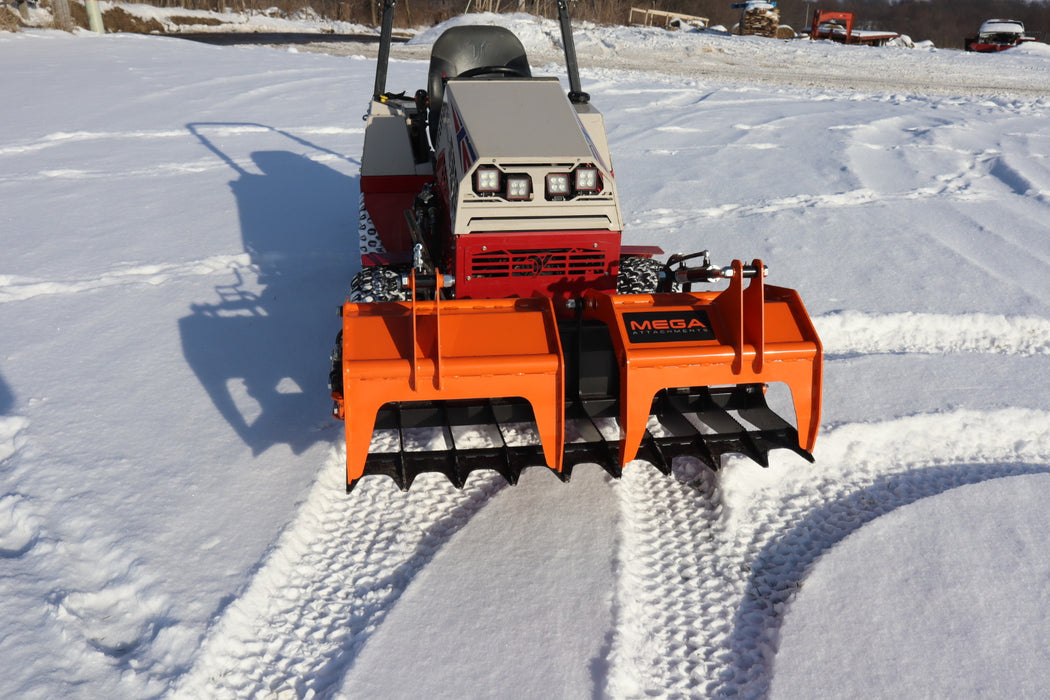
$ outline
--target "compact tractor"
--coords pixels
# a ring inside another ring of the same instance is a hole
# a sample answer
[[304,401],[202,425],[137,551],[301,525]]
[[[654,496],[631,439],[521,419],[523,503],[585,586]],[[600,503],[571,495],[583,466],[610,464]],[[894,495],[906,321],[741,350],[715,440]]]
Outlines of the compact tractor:
[[[352,279],[332,360],[330,380],[335,416],[346,421],[347,490],[364,476],[386,474],[405,490],[421,472],[441,472],[459,487],[475,469],[493,469],[513,484],[526,466],[547,466],[566,481],[577,463],[599,464],[616,477],[627,463],[638,458],[669,474],[674,457],[691,455],[717,470],[723,454],[740,453],[765,466],[770,449],[786,448],[810,460],[819,425],[822,379],[822,346],[797,292],[765,284],[767,269],[760,260],[721,267],[712,264],[706,251],[659,260],[660,248],[622,244],[622,219],[603,118],[582,89],[566,1],[557,2],[569,87],[567,94],[556,77],[533,77],[525,50],[513,33],[499,26],[452,26],[433,43],[426,87],[411,94],[386,91],[395,0],[385,0],[374,92],[366,119],[360,184],[362,269]],[[795,426],[768,407],[766,385],[780,382],[790,389]],[[694,284],[721,282],[722,291],[693,291]]]

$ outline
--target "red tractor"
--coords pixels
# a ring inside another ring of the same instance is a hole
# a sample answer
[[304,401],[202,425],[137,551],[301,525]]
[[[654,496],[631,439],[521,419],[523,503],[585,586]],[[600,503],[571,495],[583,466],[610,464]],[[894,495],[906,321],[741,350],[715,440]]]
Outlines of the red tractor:
[[[820,420],[822,347],[796,291],[767,285],[762,261],[715,267],[705,252],[658,260],[659,248],[621,244],[622,217],[603,119],[581,87],[566,1],[557,2],[569,82],[568,95],[555,77],[534,77],[522,44],[509,30],[494,26],[455,26],[433,44],[426,87],[410,95],[385,89],[395,0],[386,0],[374,94],[367,118],[361,169],[361,270],[352,279],[329,377],[336,416],[346,421],[348,491],[362,476],[385,474],[406,490],[420,472],[441,472],[460,487],[474,469],[494,469],[513,484],[524,467],[545,465],[566,480],[577,463],[598,463],[616,477],[629,461],[640,458],[669,473],[673,457],[691,454],[717,469],[724,453],[742,453],[765,465],[769,449],[787,448],[810,460]],[[791,388],[795,426],[768,408],[764,392],[771,381]],[[691,291],[694,284],[726,280],[723,291]]]

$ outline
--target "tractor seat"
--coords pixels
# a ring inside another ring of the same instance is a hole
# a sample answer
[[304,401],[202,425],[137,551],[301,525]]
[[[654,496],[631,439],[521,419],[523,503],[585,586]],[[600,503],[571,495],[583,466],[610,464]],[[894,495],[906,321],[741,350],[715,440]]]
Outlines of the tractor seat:
[[[436,40],[432,48],[428,82],[429,104],[429,129],[432,145],[435,141],[439,122],[446,79],[471,76],[463,74],[484,75],[488,74],[524,77],[532,77],[525,50],[519,39],[509,30],[503,27],[483,25],[464,25],[449,28]],[[485,68],[494,69],[488,72]]]

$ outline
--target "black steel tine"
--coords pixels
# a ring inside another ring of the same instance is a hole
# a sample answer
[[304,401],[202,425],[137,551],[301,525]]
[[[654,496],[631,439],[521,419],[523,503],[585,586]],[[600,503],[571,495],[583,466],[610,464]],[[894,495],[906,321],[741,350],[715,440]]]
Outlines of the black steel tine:
[[395,415],[397,427],[398,443],[398,465],[395,480],[399,487],[403,491],[407,491],[413,480],[409,475],[405,459],[405,443],[403,431],[404,418],[403,409],[403,404],[395,404]]
[[456,488],[462,489],[469,474],[469,468],[466,474],[462,473],[464,467],[461,463],[459,454],[451,428],[449,411],[447,403],[442,402],[439,407],[442,425],[439,427],[449,447],[443,453],[444,468],[443,473]]
[[677,436],[671,440],[679,447],[673,451],[672,456],[689,455],[697,458],[712,470],[717,471],[720,467],[720,459],[713,454],[702,433],[694,424],[687,419],[684,413],[678,405],[683,402],[675,401],[667,390],[660,392],[654,402],[654,415]]
[[486,399],[485,406],[491,424],[494,424],[501,443],[500,452],[504,468],[497,470],[509,485],[516,485],[520,476],[521,469],[520,465],[516,467],[512,464],[510,446],[507,444],[504,432],[504,426],[498,419],[492,399]]
[[601,410],[595,403],[586,399],[582,399],[576,404],[574,413],[578,419],[586,420],[594,434],[598,436],[598,440],[591,444],[597,445],[597,454],[594,454],[597,462],[614,478],[619,478],[623,475],[619,460],[618,449],[614,450],[611,442],[606,439],[597,425],[595,418]]

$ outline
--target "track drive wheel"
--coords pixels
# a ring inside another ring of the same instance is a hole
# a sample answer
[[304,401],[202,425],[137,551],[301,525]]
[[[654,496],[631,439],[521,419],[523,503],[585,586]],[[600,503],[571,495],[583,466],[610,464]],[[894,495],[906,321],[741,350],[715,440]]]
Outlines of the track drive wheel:
[[617,282],[617,294],[651,294],[657,292],[661,281],[661,271],[665,270],[665,265],[661,261],[650,258],[636,257],[621,257]]
[[404,301],[409,300],[409,291],[401,286],[401,276],[408,271],[408,267],[400,266],[377,265],[365,267],[354,276],[351,282],[349,300],[356,303],[364,302],[368,303],[392,301]]

